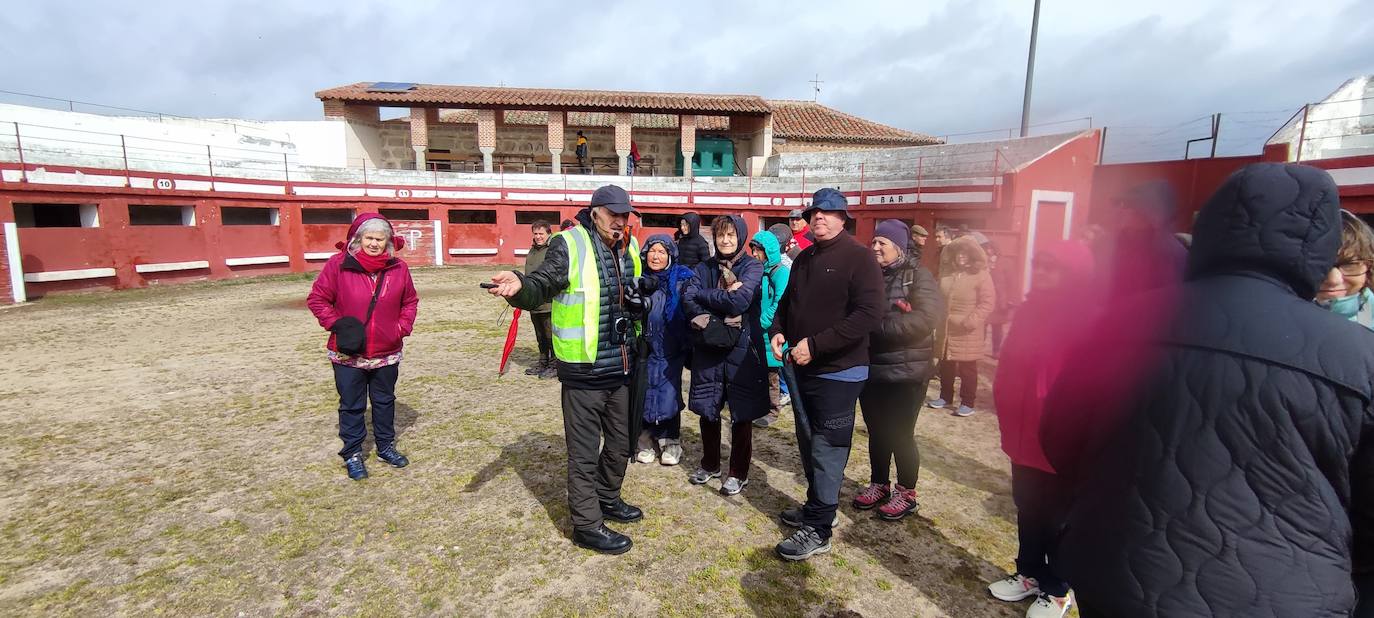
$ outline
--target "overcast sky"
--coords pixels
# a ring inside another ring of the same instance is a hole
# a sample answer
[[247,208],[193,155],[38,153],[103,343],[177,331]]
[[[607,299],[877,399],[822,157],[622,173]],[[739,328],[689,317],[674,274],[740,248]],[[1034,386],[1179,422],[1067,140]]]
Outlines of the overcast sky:
[[[810,99],[812,75],[820,74],[822,104],[902,128],[938,135],[1014,126],[1018,124],[1033,1],[888,2],[441,2],[167,1],[11,2],[0,15],[0,89],[185,115],[263,119],[318,119],[322,114],[315,90],[360,81],[407,81],[456,84],[757,94],[767,97]],[[1096,125],[1169,126],[1214,112],[1251,112],[1251,131],[1305,102],[1318,101],[1349,77],[1374,72],[1374,3],[1367,0],[1163,0],[1123,3],[1090,0],[1043,0],[1031,121],[1046,122],[1092,116]]]

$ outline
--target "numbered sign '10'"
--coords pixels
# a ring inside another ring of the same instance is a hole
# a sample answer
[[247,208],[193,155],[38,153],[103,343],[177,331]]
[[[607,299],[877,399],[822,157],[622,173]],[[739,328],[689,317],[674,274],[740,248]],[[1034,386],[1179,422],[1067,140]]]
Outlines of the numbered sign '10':
[[172,190],[174,187],[174,182],[170,179],[160,178],[155,180],[155,185],[156,189],[163,190]]

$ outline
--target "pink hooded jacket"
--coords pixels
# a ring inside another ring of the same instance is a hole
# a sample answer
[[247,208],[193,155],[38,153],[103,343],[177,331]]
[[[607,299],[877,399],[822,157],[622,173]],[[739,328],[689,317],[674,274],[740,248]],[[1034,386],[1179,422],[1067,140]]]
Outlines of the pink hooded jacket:
[[[330,329],[341,317],[350,316],[362,321],[366,318],[378,277],[382,280],[382,286],[370,321],[366,323],[366,358],[382,358],[402,350],[404,337],[411,335],[418,308],[418,297],[407,264],[394,256],[376,275],[367,273],[353,256],[347,254],[347,240],[337,245],[341,251],[329,259],[317,277],[307,299],[307,305],[323,328]],[[349,231],[349,241],[355,236],[361,224],[370,219],[385,218],[376,213],[363,213],[355,219]],[[327,345],[330,350],[336,350],[335,337],[331,332]],[[404,246],[403,239],[393,236],[393,246],[398,249]]]

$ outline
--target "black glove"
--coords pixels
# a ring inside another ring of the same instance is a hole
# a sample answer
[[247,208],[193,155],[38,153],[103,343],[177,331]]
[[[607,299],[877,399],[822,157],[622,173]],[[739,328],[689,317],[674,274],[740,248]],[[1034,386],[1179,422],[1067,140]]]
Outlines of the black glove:
[[631,318],[637,320],[642,319],[646,312],[646,297],[640,293],[639,285],[629,285],[624,288],[623,308],[625,313]]
[[366,342],[365,337],[366,333],[363,323],[355,317],[346,316],[337,320],[330,329],[335,335],[335,347],[337,352],[350,356],[362,355],[365,351]]

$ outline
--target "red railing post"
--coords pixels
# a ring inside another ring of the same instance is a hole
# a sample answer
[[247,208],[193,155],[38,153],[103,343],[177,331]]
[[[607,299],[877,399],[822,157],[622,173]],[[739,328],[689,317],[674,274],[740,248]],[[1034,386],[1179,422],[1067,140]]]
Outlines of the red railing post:
[[283,165],[285,182],[288,183],[290,182],[289,171],[289,164],[288,157],[287,153],[283,152]]
[[803,167],[801,177],[801,190],[799,196],[803,201],[803,206],[805,206],[804,202],[806,194],[806,169],[807,168]]
[[124,172],[125,170],[126,187],[131,187],[131,183],[129,171],[126,140],[126,136],[122,134],[120,135],[121,141],[121,148],[123,160]]
[[213,167],[213,160],[211,151],[211,147],[208,143],[206,146],[207,154],[207,163],[210,177],[212,182],[211,189],[212,191],[214,188],[213,184],[215,177]]
[[1300,132],[1297,144],[1296,162],[1301,162],[1303,145],[1305,140],[1305,132],[1307,124],[1310,106],[1310,104],[1305,104],[1303,108],[1303,114],[1302,123],[1300,128]]
[[366,194],[366,187],[368,186],[367,167],[367,159],[363,157],[362,161],[363,179],[363,183],[365,190],[365,196]]
[[860,200],[859,205],[862,206],[866,205],[864,186],[865,174],[865,163],[861,162],[860,167]]
[[918,160],[918,169],[916,189],[916,201],[918,205],[920,201],[923,173],[923,163],[924,157],[919,155]]
[[22,141],[20,135],[19,123],[14,122],[17,152],[21,168],[21,182],[27,182],[27,167],[24,158],[22,146]]

